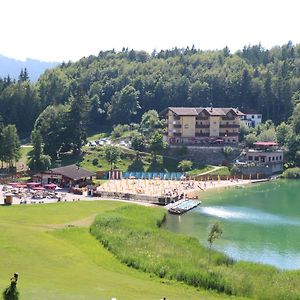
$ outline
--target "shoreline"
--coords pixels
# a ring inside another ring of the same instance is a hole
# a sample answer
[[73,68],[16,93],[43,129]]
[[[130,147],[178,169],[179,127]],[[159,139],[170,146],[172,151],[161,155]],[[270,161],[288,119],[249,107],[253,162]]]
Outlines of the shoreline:
[[[44,204],[64,202],[91,201],[116,201],[126,203],[131,203],[151,207],[160,206],[160,205],[146,201],[138,200],[138,194],[135,194],[136,200],[128,200],[111,197],[100,197],[86,196],[69,193],[63,190],[61,191],[57,191],[57,194],[61,196],[63,194],[61,202],[56,199],[49,198],[35,199],[31,198],[27,199],[27,204]],[[205,181],[194,181],[194,187],[190,189],[186,189],[185,192],[187,197],[193,197],[198,196],[200,199],[202,194],[206,194],[211,191],[220,189],[245,186],[256,183],[260,183],[269,181],[269,179],[247,180],[236,179],[238,180],[233,180]],[[3,185],[0,185],[0,205],[4,205]],[[20,205],[21,199],[14,195],[14,201],[13,205]],[[178,181],[173,181],[173,185],[178,185]]]
[[219,188],[226,188],[233,187],[244,186],[252,184],[262,183],[264,182],[268,182],[271,180],[267,179],[248,180],[244,180],[239,179],[235,180],[231,180],[233,181],[228,180],[214,181],[212,183],[208,184],[206,190],[202,191],[204,192],[208,192],[207,191]]

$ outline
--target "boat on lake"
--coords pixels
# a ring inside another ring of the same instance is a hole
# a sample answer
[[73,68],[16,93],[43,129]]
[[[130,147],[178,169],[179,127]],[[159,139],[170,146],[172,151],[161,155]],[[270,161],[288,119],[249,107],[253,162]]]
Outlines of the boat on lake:
[[184,213],[198,206],[202,202],[199,200],[183,200],[183,201],[179,203],[175,203],[170,207],[168,208],[168,212],[172,214],[179,214],[179,215]]

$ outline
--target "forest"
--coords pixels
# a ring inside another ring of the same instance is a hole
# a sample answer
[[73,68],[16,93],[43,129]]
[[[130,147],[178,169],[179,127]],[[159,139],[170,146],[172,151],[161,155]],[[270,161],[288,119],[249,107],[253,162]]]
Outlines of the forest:
[[170,50],[154,51],[150,54],[144,51],[137,51],[124,48],[119,52],[112,50],[99,52],[98,56],[85,57],[74,63],[68,62],[51,69],[46,70],[35,83],[30,82],[27,70],[21,70],[18,80],[13,80],[8,76],[0,79],[0,118],[4,126],[11,124],[16,126],[20,138],[28,138],[34,128],[38,131],[45,145],[45,153],[53,157],[65,150],[79,150],[85,140],[87,133],[100,131],[105,126],[111,128],[118,124],[139,123],[144,113],[150,110],[161,111],[169,106],[196,106],[237,107],[241,109],[253,109],[263,114],[263,121],[272,120],[275,126],[292,119],[293,112],[300,99],[300,46],[289,42],[284,45],[266,49],[260,45],[246,46],[241,50],[232,54],[226,46],[223,50],[205,51],[189,47],[183,49],[175,48]]

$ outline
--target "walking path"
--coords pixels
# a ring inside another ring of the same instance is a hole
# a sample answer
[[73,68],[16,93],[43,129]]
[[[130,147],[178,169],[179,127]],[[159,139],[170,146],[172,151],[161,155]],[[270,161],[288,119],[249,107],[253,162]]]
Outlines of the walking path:
[[218,170],[224,167],[222,166],[213,166],[213,169],[210,170],[202,173],[200,173],[194,176],[200,176],[208,174]]

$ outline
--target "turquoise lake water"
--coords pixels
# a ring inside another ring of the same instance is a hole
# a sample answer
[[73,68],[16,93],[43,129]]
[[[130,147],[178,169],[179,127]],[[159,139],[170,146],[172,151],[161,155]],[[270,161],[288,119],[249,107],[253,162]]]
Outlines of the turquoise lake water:
[[170,230],[176,232],[194,236],[198,238],[202,244],[207,245],[207,238],[209,230],[209,226],[215,221],[219,221],[223,228],[223,234],[221,238],[214,243],[214,248],[225,253],[229,256],[237,260],[243,260],[270,264],[282,269],[300,269],[300,181],[277,180],[272,182],[257,184],[253,184],[240,189],[234,188],[217,190],[200,194],[202,204],[195,209],[180,216],[168,214],[167,218],[166,227]]

